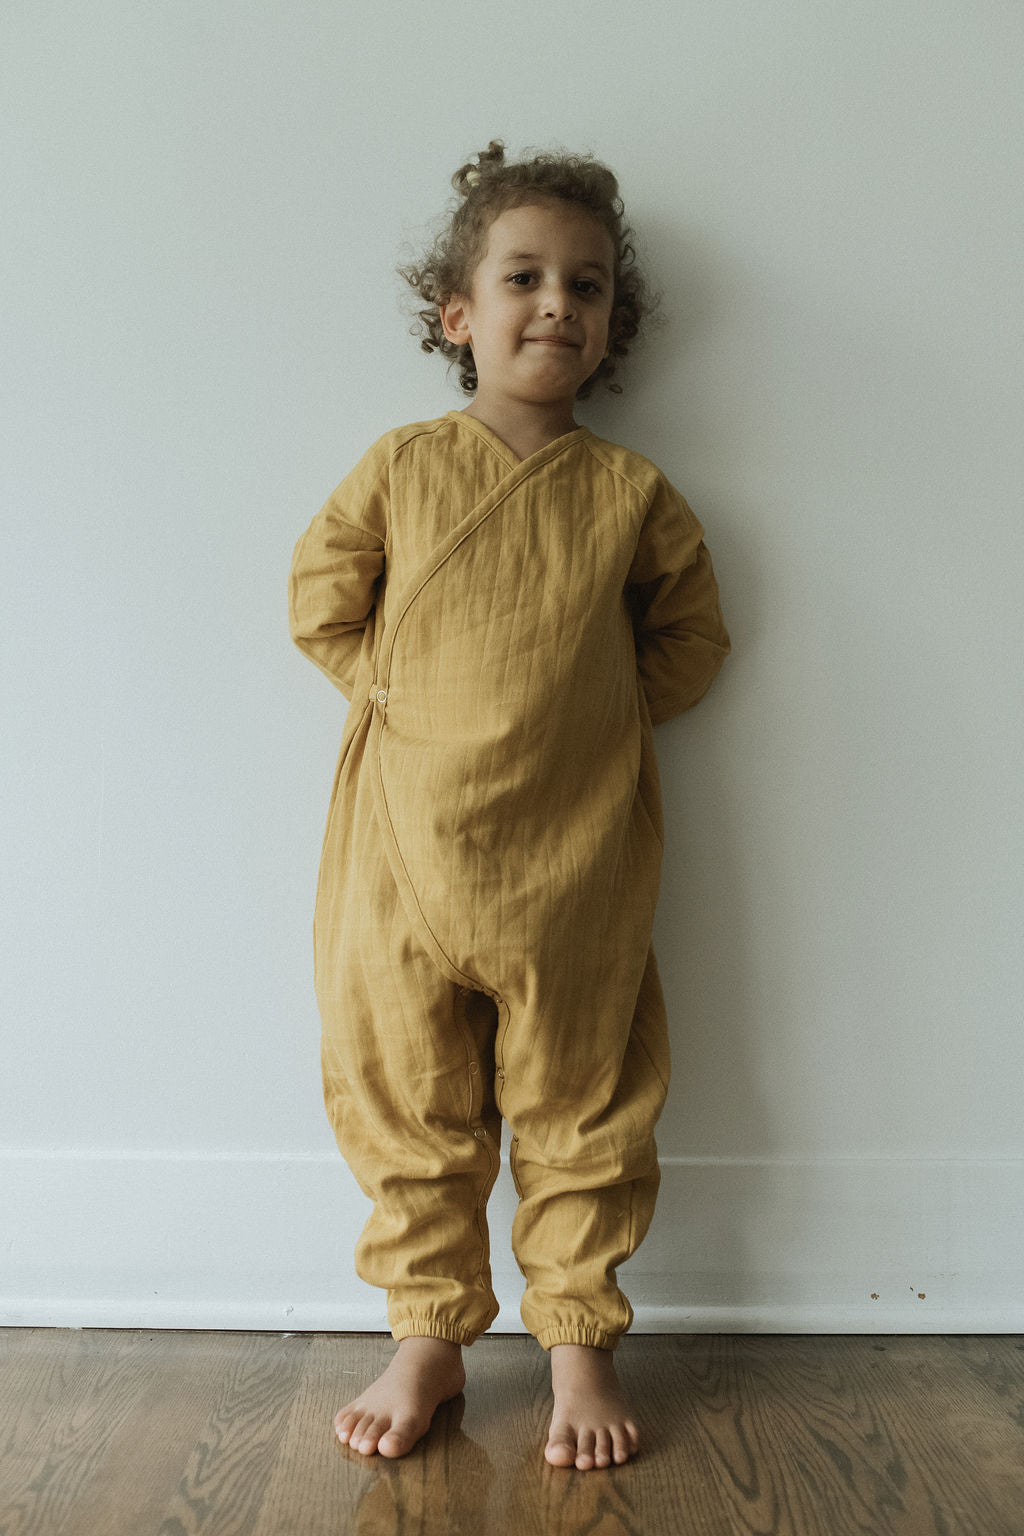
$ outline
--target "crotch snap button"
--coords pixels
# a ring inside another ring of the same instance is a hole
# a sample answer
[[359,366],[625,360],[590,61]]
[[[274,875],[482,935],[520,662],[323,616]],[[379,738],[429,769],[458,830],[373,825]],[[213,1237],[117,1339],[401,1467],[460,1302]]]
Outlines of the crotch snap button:
[[474,1136],[478,1139],[486,1139],[486,1130],[482,1127],[478,1127],[474,1132]]
[[478,1070],[478,1065],[474,1062],[469,1064],[469,1070],[471,1074],[476,1074]]
[[383,705],[387,699],[387,690],[382,688],[377,690],[375,694],[376,703]]
[[502,1068],[498,1067],[496,1070],[496,1074],[498,1078],[503,1080],[505,1076],[505,1072]]

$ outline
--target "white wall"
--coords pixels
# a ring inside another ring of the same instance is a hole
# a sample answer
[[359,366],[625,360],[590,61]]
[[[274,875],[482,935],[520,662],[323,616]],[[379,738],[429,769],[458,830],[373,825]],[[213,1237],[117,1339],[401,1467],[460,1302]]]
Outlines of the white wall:
[[[670,1004],[677,1069],[660,1136],[666,1179],[653,1233],[627,1270],[640,1328],[1024,1329],[1022,1301],[1022,543],[1022,11],[1007,0],[653,2],[384,4],[25,2],[5,6],[0,50],[3,360],[3,907],[0,1255],[3,1322],[256,1327],[383,1327],[381,1298],[351,1276],[351,1248],[366,1212],[322,1114],[311,949],[313,887],[344,702],[288,642],[284,586],[293,542],[356,456],[384,429],[464,403],[439,362],[408,336],[393,269],[444,206],[453,168],[488,141],[590,149],[616,167],[668,320],[630,367],[625,395],[588,404],[581,419],[660,461],[708,527],[735,653],[706,701],[659,733],[670,844],[655,938]],[[505,1328],[517,1328],[518,1277],[506,1248],[513,1193],[503,1180],[492,1208]]]

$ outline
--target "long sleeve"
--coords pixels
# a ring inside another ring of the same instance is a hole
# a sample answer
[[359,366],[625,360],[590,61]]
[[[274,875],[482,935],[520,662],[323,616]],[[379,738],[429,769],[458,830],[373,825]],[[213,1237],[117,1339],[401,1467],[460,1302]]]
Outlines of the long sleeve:
[[681,495],[662,477],[650,501],[627,582],[627,594],[633,618],[639,671],[653,725],[695,705],[708,690],[732,647],[720,611],[718,589],[702,527]]
[[289,580],[289,621],[292,640],[350,700],[362,642],[384,568],[387,525],[389,459],[382,439],[375,444],[336,489],[295,545]]

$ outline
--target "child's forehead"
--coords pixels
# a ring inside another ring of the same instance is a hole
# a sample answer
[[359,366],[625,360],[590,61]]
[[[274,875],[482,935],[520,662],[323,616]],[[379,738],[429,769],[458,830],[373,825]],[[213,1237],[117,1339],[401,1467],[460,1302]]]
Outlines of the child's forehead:
[[615,251],[611,234],[595,214],[580,205],[552,199],[516,205],[497,213],[488,227],[483,255],[494,259],[541,252],[542,247],[571,246],[606,262]]

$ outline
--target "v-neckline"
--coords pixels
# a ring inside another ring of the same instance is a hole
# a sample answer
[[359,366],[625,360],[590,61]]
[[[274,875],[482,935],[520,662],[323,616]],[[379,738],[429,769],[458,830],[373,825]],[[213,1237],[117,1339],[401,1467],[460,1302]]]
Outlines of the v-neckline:
[[584,425],[578,425],[569,432],[551,440],[528,456],[521,458],[489,427],[477,418],[468,416],[462,410],[450,410],[447,416],[464,424],[487,444],[514,471],[544,455],[550,454],[551,450],[592,435],[590,428]]

